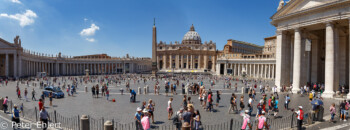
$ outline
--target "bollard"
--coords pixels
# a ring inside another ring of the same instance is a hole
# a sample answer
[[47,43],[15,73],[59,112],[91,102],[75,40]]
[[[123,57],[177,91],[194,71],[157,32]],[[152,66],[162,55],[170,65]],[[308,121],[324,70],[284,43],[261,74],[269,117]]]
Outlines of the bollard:
[[0,99],[0,104],[1,102],[0,106],[0,110],[3,110],[3,106],[2,103],[4,102],[4,98],[2,96]]
[[111,121],[107,120],[104,124],[104,130],[113,130],[114,128],[113,127],[113,123]]
[[88,116],[84,115],[82,115],[80,119],[80,128],[83,130],[90,130],[90,125],[89,122],[90,124]]
[[138,87],[138,93],[140,96],[141,92],[141,87]]
[[189,123],[188,122],[184,122],[182,126],[182,129],[180,130],[191,130],[191,127]]
[[87,86],[85,86],[85,92],[88,92]]
[[147,94],[147,91],[145,86],[144,89],[144,94]]
[[150,86],[146,85],[146,90],[148,94],[149,92],[149,87]]
[[242,86],[242,94],[244,94],[244,88]]

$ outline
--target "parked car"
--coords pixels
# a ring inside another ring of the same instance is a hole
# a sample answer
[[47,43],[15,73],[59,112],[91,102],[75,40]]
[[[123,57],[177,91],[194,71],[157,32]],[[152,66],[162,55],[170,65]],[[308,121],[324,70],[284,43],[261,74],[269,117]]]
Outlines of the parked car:
[[49,97],[49,95],[52,91],[53,96],[52,94],[53,98],[64,98],[64,94],[62,90],[58,87],[48,86],[49,87],[45,87],[43,92],[45,97]]

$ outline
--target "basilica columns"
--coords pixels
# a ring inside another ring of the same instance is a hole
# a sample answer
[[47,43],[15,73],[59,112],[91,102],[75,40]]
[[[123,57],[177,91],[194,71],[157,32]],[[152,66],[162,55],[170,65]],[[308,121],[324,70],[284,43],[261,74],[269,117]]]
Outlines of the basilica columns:
[[301,77],[302,77],[301,73],[301,69],[302,65],[301,66],[302,56],[302,41],[300,29],[295,29],[294,42],[294,53],[293,73],[293,90],[292,88],[293,93],[298,93],[296,92],[300,91],[301,83]]
[[325,97],[332,98],[334,94],[333,88],[335,79],[335,51],[334,32],[334,25],[331,23],[327,23],[326,26],[326,42],[325,67],[325,90],[322,96]]

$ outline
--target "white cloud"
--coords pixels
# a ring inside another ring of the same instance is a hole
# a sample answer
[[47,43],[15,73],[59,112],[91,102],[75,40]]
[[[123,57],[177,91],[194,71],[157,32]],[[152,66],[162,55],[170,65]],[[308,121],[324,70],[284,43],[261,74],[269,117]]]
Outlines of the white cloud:
[[22,3],[18,0],[11,0],[11,2],[20,4]]
[[90,28],[83,29],[80,33],[81,36],[93,36],[97,30],[101,29],[100,28],[94,24],[91,24]]
[[84,17],[84,21],[87,21],[89,19],[85,18]]
[[21,14],[17,13],[18,14],[10,15],[5,13],[1,13],[0,15],[0,19],[2,17],[13,19],[16,20],[20,22],[20,26],[24,27],[25,26],[32,24],[35,22],[34,19],[37,18],[37,14],[31,10],[26,10],[26,12]]
[[89,41],[90,42],[95,42],[95,39],[93,38],[86,38],[85,40]]

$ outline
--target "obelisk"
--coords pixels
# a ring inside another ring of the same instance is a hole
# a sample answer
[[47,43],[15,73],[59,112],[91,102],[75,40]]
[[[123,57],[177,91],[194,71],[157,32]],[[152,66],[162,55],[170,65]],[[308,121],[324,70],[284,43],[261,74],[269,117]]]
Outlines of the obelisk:
[[156,76],[157,70],[157,44],[156,33],[155,18],[154,21],[153,31],[152,40],[152,76]]

